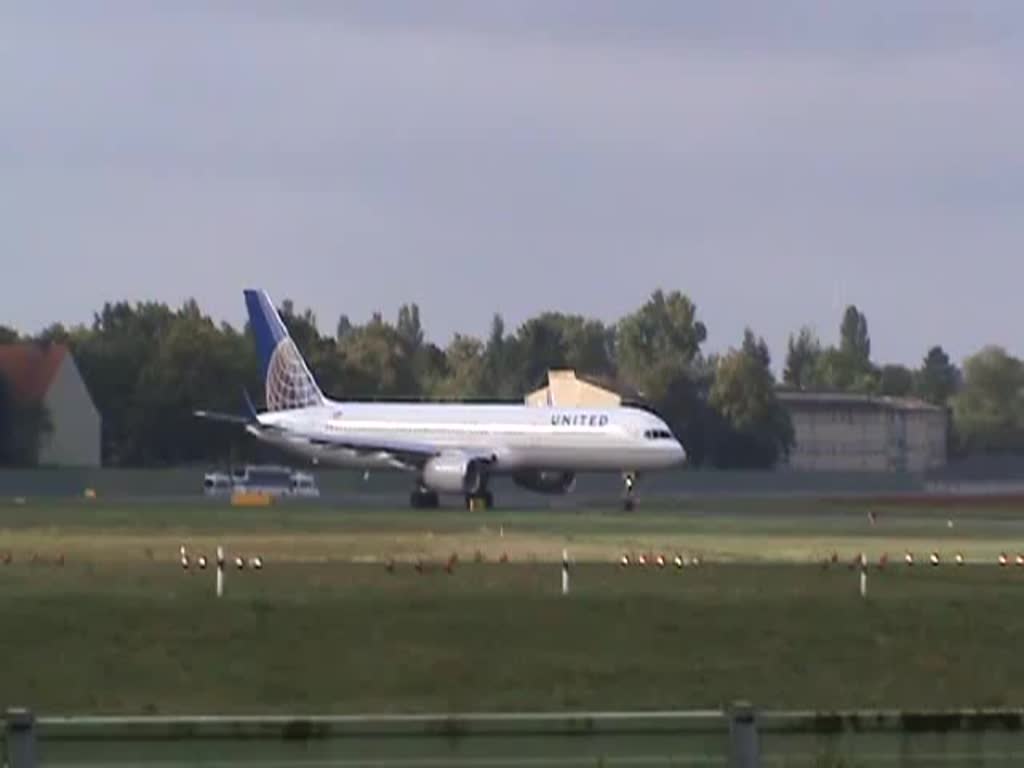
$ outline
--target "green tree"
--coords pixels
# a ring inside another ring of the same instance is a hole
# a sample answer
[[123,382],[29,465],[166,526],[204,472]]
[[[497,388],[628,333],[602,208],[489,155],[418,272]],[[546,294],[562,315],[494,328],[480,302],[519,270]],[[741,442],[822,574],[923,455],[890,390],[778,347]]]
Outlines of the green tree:
[[218,328],[210,318],[202,314],[195,302],[189,301],[176,314],[159,343],[155,354],[141,372],[138,395],[141,407],[140,430],[144,438],[137,450],[142,454],[135,461],[149,465],[186,463],[229,453],[236,433],[216,424],[192,418],[191,413],[199,408],[225,412],[240,412],[243,391],[252,383],[255,358],[245,353],[245,347],[251,346],[245,337],[226,326]]
[[803,389],[814,386],[817,366],[822,354],[822,349],[820,341],[810,328],[806,327],[801,328],[797,336],[790,335],[783,379],[786,384],[799,389]]
[[676,379],[687,374],[687,370],[698,356],[701,344],[706,340],[707,332],[705,325],[697,319],[697,308],[689,298],[676,291],[666,295],[658,289],[640,309],[622,319],[618,325],[615,345],[619,370],[624,381],[652,402],[660,402],[671,388]]
[[418,396],[420,391],[412,361],[409,357],[405,339],[401,337],[395,327],[384,321],[379,313],[374,315],[369,323],[354,329],[341,343],[340,350],[344,360],[349,386],[349,394],[354,397],[410,398]]
[[420,348],[416,356],[414,373],[415,383],[414,393],[419,397],[428,399],[439,396],[438,393],[444,390],[444,382],[449,374],[446,350],[431,342],[425,342]]
[[913,394],[915,381],[913,372],[905,366],[892,364],[882,366],[879,379],[879,393],[886,396],[899,397],[905,397]]
[[741,351],[757,362],[759,366],[765,370],[770,372],[771,359],[769,350],[767,344],[763,338],[755,337],[754,333],[748,327],[744,332],[744,337],[741,347]]
[[12,328],[0,324],[0,344],[10,344],[18,342],[19,338],[18,332]]
[[547,370],[567,367],[567,350],[558,316],[551,313],[547,313],[526,321],[517,331],[515,347],[521,367],[518,378],[526,388],[531,389],[541,386],[546,382]]
[[938,405],[946,405],[956,391],[960,374],[957,369],[941,346],[935,346],[930,349],[925,357],[921,368],[917,374],[915,384],[915,391],[918,396],[931,403]]
[[106,304],[89,328],[80,327],[67,331],[67,341],[102,417],[104,462],[114,465],[156,464],[219,457],[233,439],[243,444],[234,430],[212,426],[191,417],[193,408],[241,412],[243,388],[255,396],[263,392],[252,339],[226,325],[216,327],[191,299],[175,312],[163,304]]
[[665,396],[657,405],[658,412],[667,422],[686,450],[688,463],[693,466],[712,466],[722,468],[740,464],[735,458],[735,432],[719,411],[709,403],[711,389],[716,379],[716,371],[721,361],[717,356],[698,356],[691,364],[685,374],[675,378]]
[[610,376],[614,370],[612,346],[614,334],[599,321],[587,319],[579,315],[570,315],[554,312],[546,312],[525,322],[517,332],[515,347],[521,368],[519,378],[525,388],[530,389],[545,384],[548,369],[569,368],[581,374],[589,374],[599,376]]
[[339,342],[343,341],[352,331],[353,325],[346,314],[341,314],[337,323],[335,339]]
[[816,388],[827,390],[844,391],[851,388],[853,381],[853,375],[848,364],[848,359],[835,347],[827,347],[817,359],[813,374],[813,381]]
[[589,319],[579,315],[559,315],[558,319],[561,326],[561,334],[565,345],[566,365],[580,373],[600,377],[613,377],[615,372],[614,353],[615,331],[598,320]]
[[767,354],[767,345],[747,330],[740,350],[731,351],[720,360],[710,392],[710,404],[723,418],[734,433],[720,452],[718,463],[732,466],[763,467],[772,466],[788,454],[793,442],[793,429],[787,412],[778,400]]
[[43,442],[52,431],[52,424],[47,410],[42,403],[23,403],[18,401],[8,379],[0,373],[0,466],[16,466],[23,467],[34,466],[38,464],[40,450]]
[[407,346],[411,355],[424,343],[424,333],[421,325],[419,308],[416,303],[402,305],[399,310],[396,328],[398,335]]
[[502,399],[520,399],[524,394],[524,386],[520,379],[521,372],[518,365],[515,341],[506,334],[504,320],[500,314],[494,314],[490,330],[484,349],[484,392],[487,397]]
[[413,386],[407,394],[411,396],[422,396],[430,392],[433,387],[444,378],[445,372],[444,351],[436,345],[426,341],[418,306],[414,303],[400,306],[395,330],[402,343],[404,352],[413,375]]
[[444,399],[464,399],[479,398],[485,396],[486,376],[484,346],[478,339],[457,334],[444,352],[444,357],[446,368],[444,376],[433,390],[434,396]]
[[966,360],[964,368],[964,381],[960,392],[952,398],[955,429],[967,452],[1016,452],[1024,450],[1024,362],[1007,354],[1003,348],[990,345]]
[[70,341],[72,333],[60,323],[53,323],[42,330],[34,339],[38,343],[49,344],[53,343],[66,344]]
[[856,306],[851,305],[846,308],[840,328],[840,344],[839,349],[850,367],[854,377],[870,368],[871,345],[866,316],[858,310]]
[[848,306],[844,313],[840,328],[840,343],[838,347],[830,347],[813,356],[814,360],[810,383],[816,388],[828,390],[856,392],[866,394],[878,393],[880,389],[880,371],[873,366],[870,360],[871,345],[866,317],[854,306]]
[[174,312],[164,303],[106,303],[101,311],[95,315],[91,329],[74,335],[71,341],[71,348],[92,397],[102,416],[104,462],[116,465],[138,464],[144,460],[146,443],[161,437],[145,433],[146,418],[144,393],[140,385],[140,377],[158,351],[161,341],[174,320]]

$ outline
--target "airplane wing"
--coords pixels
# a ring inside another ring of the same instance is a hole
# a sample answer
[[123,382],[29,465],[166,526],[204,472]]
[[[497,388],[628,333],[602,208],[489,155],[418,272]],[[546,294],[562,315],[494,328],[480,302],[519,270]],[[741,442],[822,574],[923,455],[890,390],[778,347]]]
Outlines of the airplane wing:
[[495,460],[495,452],[482,450],[477,447],[469,448],[442,446],[423,441],[413,441],[316,430],[299,430],[262,423],[252,415],[246,416],[206,411],[194,411],[195,417],[243,426],[251,434],[257,437],[269,438],[278,443],[287,443],[299,448],[313,448],[327,455],[333,451],[348,451],[365,455],[383,455],[389,457],[396,468],[409,469],[418,469],[431,458],[445,451],[457,451],[469,457],[490,463]]
[[361,454],[385,454],[393,458],[394,462],[404,468],[417,468],[442,451],[440,447],[429,443],[414,441],[396,440],[384,438],[314,431],[284,430],[272,427],[280,437],[294,443],[304,443],[317,448],[326,453],[333,451],[350,451]]
[[467,458],[489,463],[496,461],[496,452],[477,447],[443,446],[423,441],[398,440],[376,436],[363,436],[351,433],[343,434],[335,432],[308,431],[251,425],[249,430],[270,429],[277,433],[278,438],[300,445],[306,445],[317,448],[326,454],[332,451],[349,451],[365,455],[383,455],[389,457],[396,468],[413,470],[419,469],[432,458],[446,451],[464,454]]

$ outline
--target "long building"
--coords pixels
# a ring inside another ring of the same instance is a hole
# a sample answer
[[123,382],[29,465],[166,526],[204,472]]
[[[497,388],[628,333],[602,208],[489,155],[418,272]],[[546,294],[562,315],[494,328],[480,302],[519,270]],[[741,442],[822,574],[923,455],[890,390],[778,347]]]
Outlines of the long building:
[[787,462],[792,469],[842,471],[889,471],[922,472],[942,467],[946,462],[948,418],[945,410],[920,400],[852,394],[796,391],[780,391],[778,397],[790,413],[795,435],[795,444]]

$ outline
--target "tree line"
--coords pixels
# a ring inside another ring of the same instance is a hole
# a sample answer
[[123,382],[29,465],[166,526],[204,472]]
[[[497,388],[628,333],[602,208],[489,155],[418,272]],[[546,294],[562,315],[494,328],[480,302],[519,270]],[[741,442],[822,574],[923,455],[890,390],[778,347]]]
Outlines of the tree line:
[[[331,332],[323,332],[313,312],[285,300],[280,308],[283,320],[326,393],[350,399],[521,400],[525,393],[545,383],[548,369],[567,368],[656,409],[671,425],[695,465],[719,468],[771,467],[784,459],[793,444],[793,427],[780,399],[767,344],[749,328],[735,346],[718,355],[704,352],[707,330],[689,296],[657,290],[636,310],[612,324],[574,314],[547,311],[508,331],[500,314],[494,316],[486,339],[457,333],[444,348],[427,340],[417,304],[401,305],[393,323],[377,313],[361,325],[342,315]],[[248,457],[261,450],[229,428],[191,418],[193,409],[240,411],[243,389],[257,398],[263,391],[250,330],[216,322],[191,300],[176,310],[163,303],[106,303],[90,324],[67,328],[56,324],[29,338],[0,325],[0,341],[68,344],[103,419],[103,455],[106,465],[153,466]],[[997,347],[984,348],[959,370],[939,345],[928,350],[919,369],[873,363],[867,318],[851,305],[841,319],[838,345],[826,347],[808,327],[790,336],[781,384],[792,388],[917,397],[951,410],[958,451],[1011,451],[1024,449],[1024,364]],[[0,382],[0,464],[32,464],[47,426],[45,415],[13,400]]]

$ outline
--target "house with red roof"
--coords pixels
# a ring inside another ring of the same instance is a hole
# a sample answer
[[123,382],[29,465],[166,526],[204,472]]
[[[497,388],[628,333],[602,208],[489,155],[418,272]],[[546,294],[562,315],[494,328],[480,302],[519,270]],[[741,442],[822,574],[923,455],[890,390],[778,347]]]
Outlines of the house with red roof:
[[19,404],[45,406],[53,430],[41,440],[38,463],[43,466],[99,466],[101,461],[101,417],[67,346],[60,344],[17,343],[0,346],[0,375],[5,378],[12,397]]

